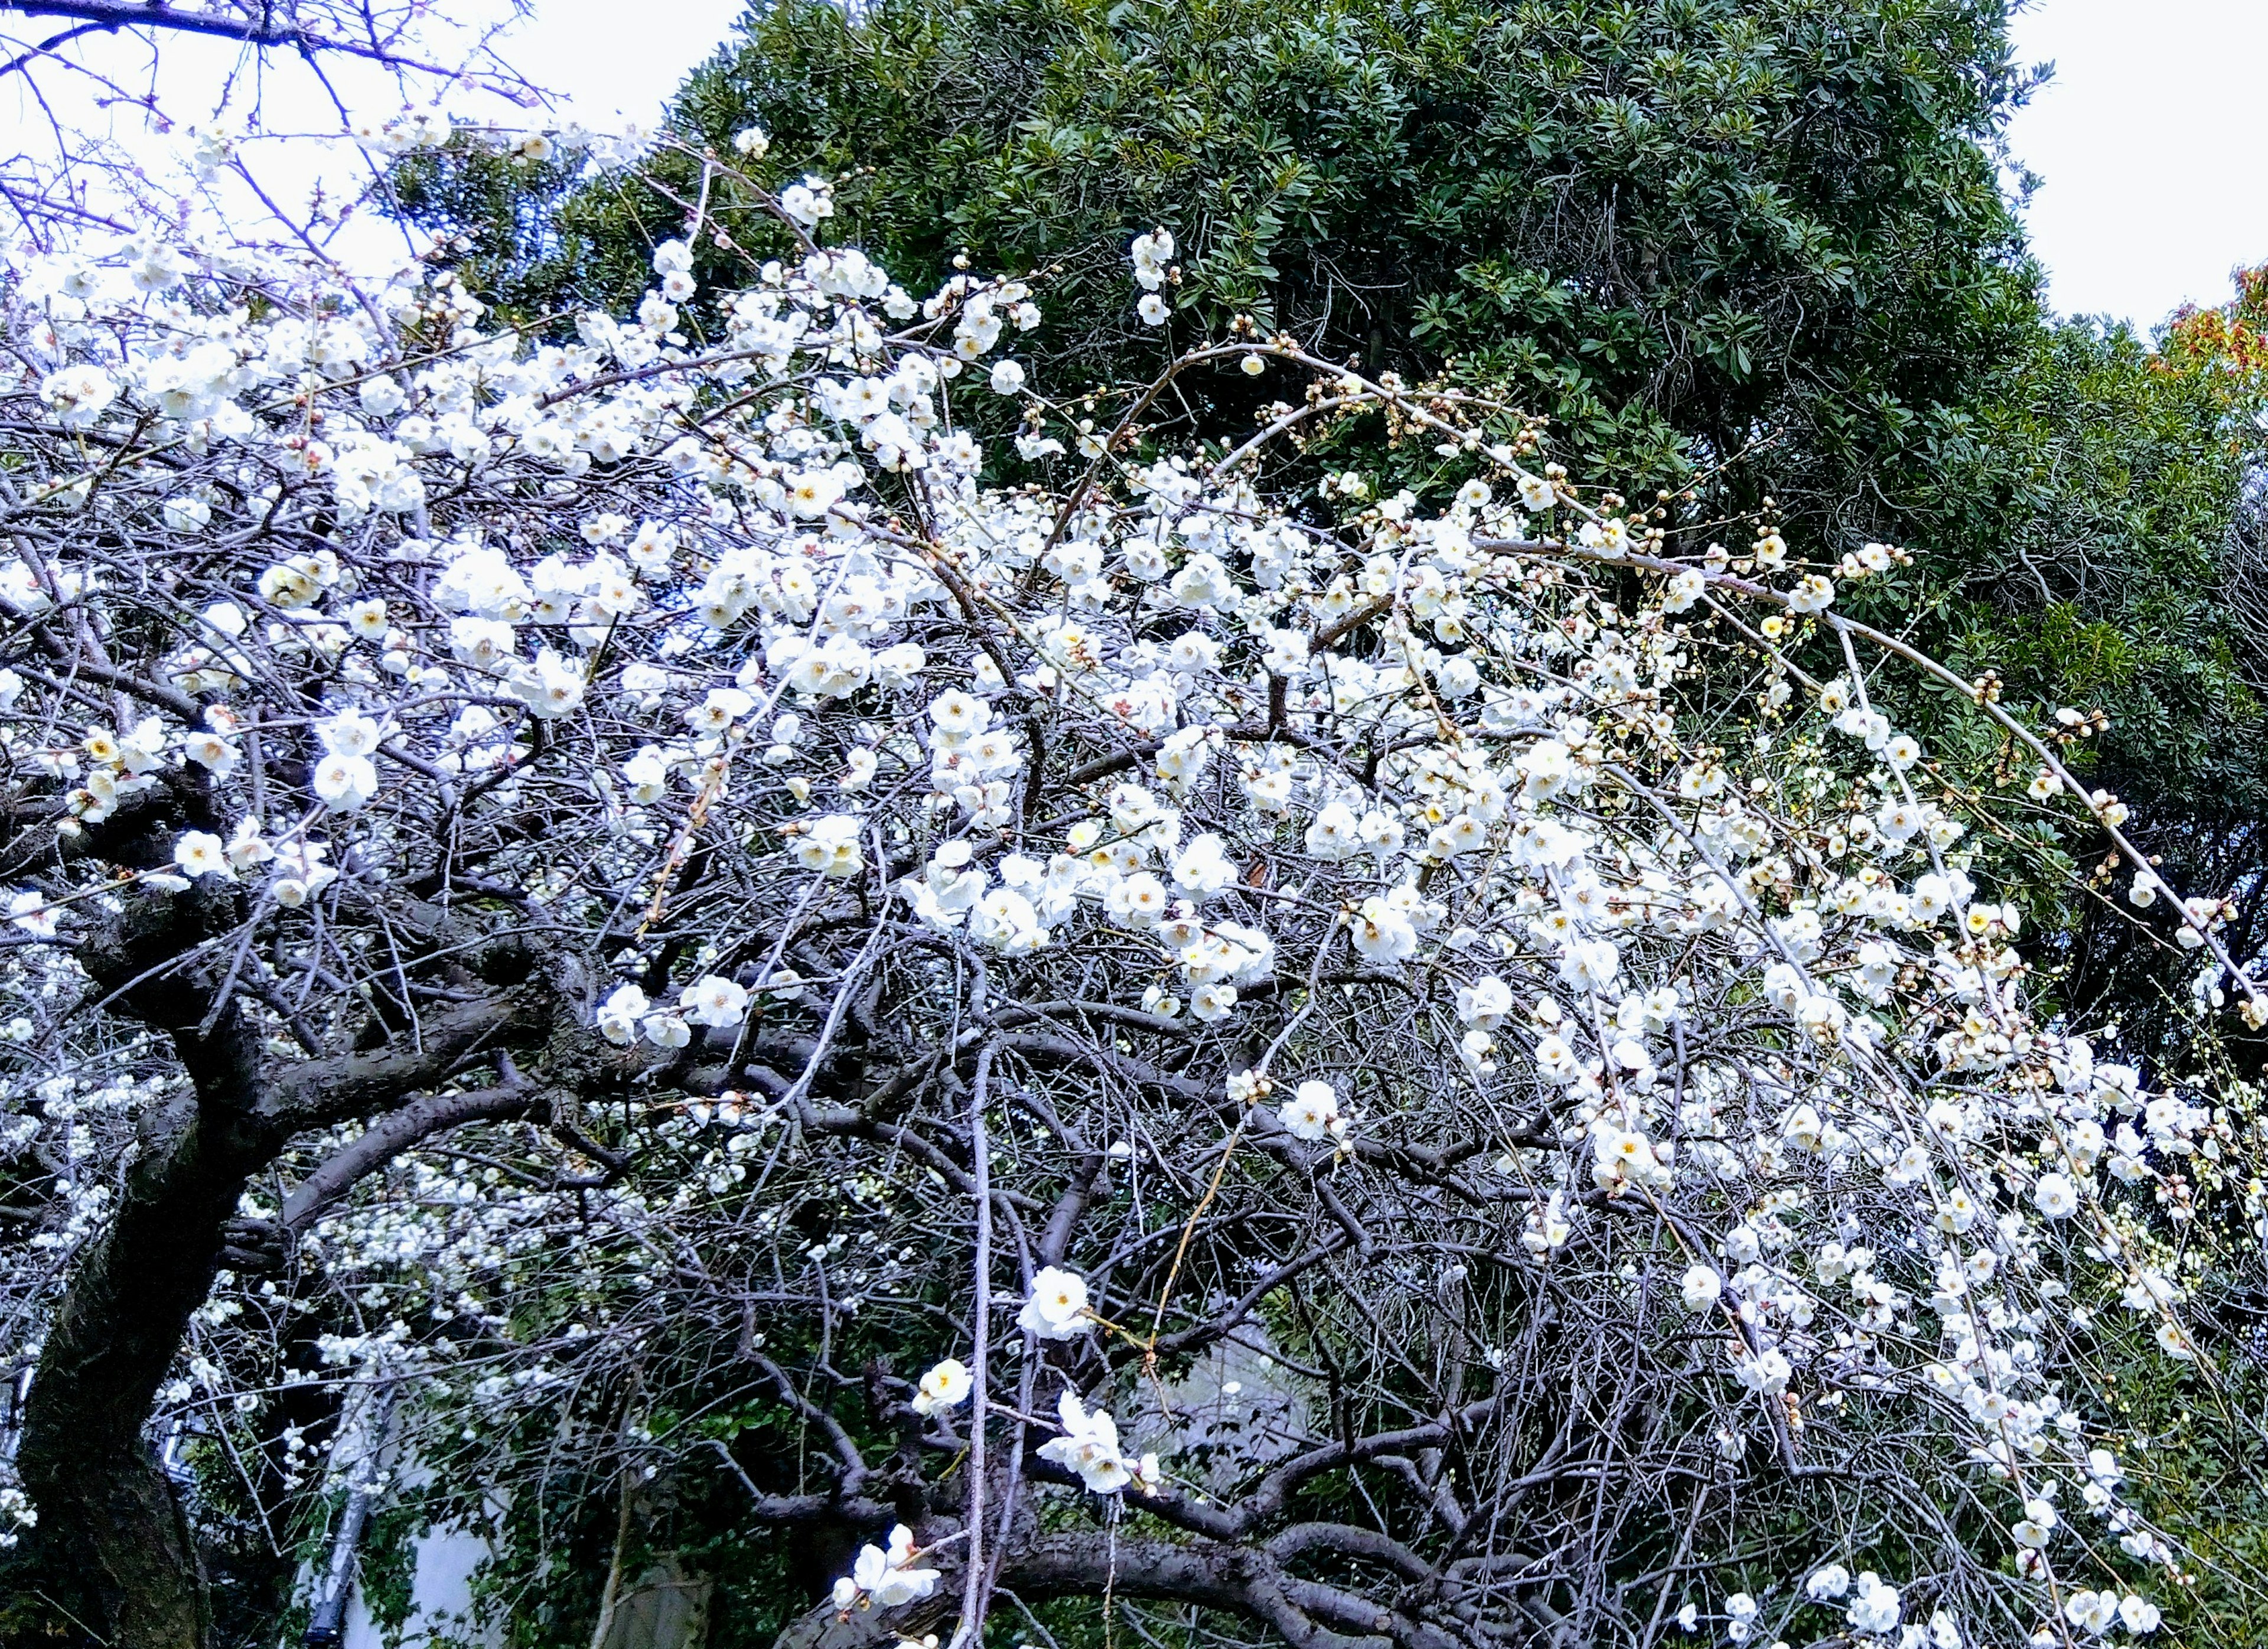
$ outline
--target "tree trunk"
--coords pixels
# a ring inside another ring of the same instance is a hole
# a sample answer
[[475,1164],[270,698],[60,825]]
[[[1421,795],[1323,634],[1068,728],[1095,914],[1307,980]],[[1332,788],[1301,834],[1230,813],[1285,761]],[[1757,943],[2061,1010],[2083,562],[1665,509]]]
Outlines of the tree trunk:
[[178,1031],[174,1039],[198,1092],[160,1120],[126,1180],[112,1226],[83,1256],[46,1343],[28,1402],[18,1468],[44,1520],[89,1564],[86,1578],[109,1620],[117,1649],[203,1649],[210,1621],[202,1568],[185,1514],[144,1434],[154,1394],[179,1351],[191,1314],[207,1299],[218,1265],[223,1224],[233,1214],[250,1175],[273,1151],[250,1103],[259,1069],[257,1040],[232,1011],[208,1038]]
[[[267,1069],[257,1031],[232,1004],[207,1034],[193,1027],[199,992],[164,986],[129,1006],[138,1018],[167,1026],[195,1093],[152,1121],[144,1149],[128,1174],[109,1230],[80,1259],[44,1348],[32,1387],[18,1464],[43,1526],[63,1551],[82,1557],[116,1649],[206,1649],[211,1618],[202,1566],[186,1515],[144,1435],[156,1393],[178,1354],[191,1315],[208,1298],[243,1190],[298,1129],[385,1111],[412,1089],[440,1082],[511,1030],[541,1030],[549,1024],[551,998],[546,987],[533,985],[427,1019],[417,1044]],[[526,1108],[518,1088],[411,1108],[422,1128],[380,1132],[387,1149],[344,1152],[357,1174],[369,1172],[437,1126]],[[318,1171],[307,1208],[342,1191],[353,1175]]]

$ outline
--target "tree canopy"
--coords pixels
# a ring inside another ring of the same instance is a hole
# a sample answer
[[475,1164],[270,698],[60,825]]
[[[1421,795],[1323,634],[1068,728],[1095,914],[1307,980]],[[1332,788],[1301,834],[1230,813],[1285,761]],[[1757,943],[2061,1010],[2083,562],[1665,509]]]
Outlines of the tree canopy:
[[[2263,290],[2183,316],[2158,342],[2044,315],[1991,162],[2016,77],[1998,8],[1932,4],[1255,10],[884,4],[766,9],[693,83],[661,138],[411,113],[350,129],[380,161],[372,197],[432,238],[399,269],[350,269],[313,217],[262,241],[203,193],[130,233],[89,230],[92,196],[50,191],[0,291],[0,1588],[10,1640],[188,1649],[335,1638],[349,1589],[398,1631],[421,1530],[480,1544],[471,1616],[430,1638],[615,1645],[639,1576],[696,1573],[718,1590],[717,1649],[1132,1641],[1373,1649],[1778,1643],[1941,1649],[2240,1640],[2253,1621],[2265,1119],[2251,1070],[2268,1036],[2247,791],[2260,670],[2248,600]],[[196,184],[252,177],[229,137],[189,137]]]
[[[2000,121],[2027,85],[2010,60],[2003,4],[1974,1],[1528,0],[1514,4],[1349,0],[1289,7],[1237,0],[1174,5],[1082,0],[890,0],[854,11],[810,0],[751,8],[742,35],[689,79],[671,115],[680,133],[719,152],[751,121],[770,134],[775,174],[836,177],[843,233],[926,281],[965,248],[990,268],[1049,269],[1071,313],[1038,348],[1073,381],[1145,379],[1172,348],[1123,312],[1122,250],[1130,232],[1162,225],[1182,248],[1169,298],[1197,335],[1241,313],[1319,352],[1410,373],[1459,357],[1553,423],[1566,462],[1611,469],[1630,486],[1685,477],[1770,441],[1737,472],[1751,503],[1768,491],[1840,523],[1866,475],[1930,408],[1956,403],[2030,322],[2033,276],[1989,153]],[[657,167],[658,181],[582,188],[549,223],[519,216],[492,226],[486,273],[524,306],[635,292],[644,247],[672,232],[699,177],[690,159]],[[422,180],[412,199],[461,223],[471,202]]]

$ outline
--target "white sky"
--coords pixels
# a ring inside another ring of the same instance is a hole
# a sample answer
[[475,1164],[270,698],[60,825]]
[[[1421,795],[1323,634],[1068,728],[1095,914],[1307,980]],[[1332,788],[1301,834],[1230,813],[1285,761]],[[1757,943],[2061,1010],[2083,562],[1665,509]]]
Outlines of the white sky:
[[535,21],[519,29],[505,54],[528,78],[571,97],[581,117],[593,126],[612,111],[652,120],[687,73],[711,53],[745,8],[743,0],[536,0]]
[[[2215,303],[2228,297],[2232,268],[2268,260],[2268,165],[2263,162],[2260,65],[2268,60],[2267,0],[2034,0],[2014,25],[2020,62],[2055,63],[2055,77],[2015,119],[2009,139],[2014,156],[2045,180],[2027,215],[2036,249],[2050,272],[2051,302],[2066,313],[2110,313],[2146,331],[2183,302]],[[560,92],[585,122],[602,127],[615,112],[651,121],[685,74],[726,35],[744,0],[535,0],[536,17],[505,46],[505,55],[531,78]],[[165,90],[178,117],[200,117],[196,94],[227,70],[232,54],[215,43],[168,42]],[[271,84],[270,129],[287,107],[306,107],[309,124],[328,123],[305,76],[283,66]],[[33,110],[0,87],[0,144],[15,136]],[[497,0],[455,0],[447,15],[466,16]],[[122,42],[94,40],[83,48],[91,55],[123,50]],[[136,151],[146,139],[122,129],[122,142]]]
[[2268,156],[2262,141],[2268,101],[2259,77],[2268,56],[2268,0],[2037,0],[2014,24],[2021,62],[2055,62],[2056,77],[2014,120],[2010,143],[2016,157],[2045,180],[2027,216],[2036,251],[2051,273],[2051,300],[2065,313],[2110,313],[2146,331],[2185,301],[2212,306],[2229,297],[2231,269],[2268,261]]

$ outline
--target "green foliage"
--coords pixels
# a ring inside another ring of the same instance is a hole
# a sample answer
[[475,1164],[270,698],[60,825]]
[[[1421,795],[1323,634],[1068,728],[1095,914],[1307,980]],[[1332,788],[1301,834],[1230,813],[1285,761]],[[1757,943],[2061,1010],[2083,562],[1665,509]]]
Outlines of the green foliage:
[[[1955,401],[2030,320],[2032,277],[1984,144],[2024,85],[2010,65],[2001,0],[1337,0],[1287,7],[1263,0],[883,0],[852,15],[824,0],[777,0],[744,18],[744,37],[693,75],[672,115],[679,134],[721,156],[751,122],[771,132],[773,174],[839,177],[837,233],[880,255],[909,284],[940,277],[962,247],[983,267],[1054,269],[1042,357],[1060,384],[1147,377],[1173,347],[1241,313],[1374,367],[1424,373],[1452,357],[1556,422],[1567,462],[1635,484],[1671,483],[1764,441],[1737,476],[1751,495],[1808,496],[1821,512],[1932,408]],[[471,160],[461,180],[417,183],[413,210],[480,217],[473,254],[507,300],[526,310],[636,298],[651,243],[677,232],[702,188],[696,159],[661,156],[646,183],[612,179],[563,202],[549,225],[496,181],[517,162]],[[1182,243],[1175,317],[1162,335],[1137,322],[1123,252],[1132,232],[1162,223]],[[764,246],[765,226],[725,214],[737,241]],[[1208,387],[1224,410],[1243,410],[1227,378]]]
[[[2064,706],[2108,714],[2109,732],[2070,747],[2078,769],[2133,805],[2136,830],[2178,888],[2217,891],[2249,885],[2259,858],[2253,821],[2268,799],[2268,726],[2255,684],[2263,680],[2259,644],[2228,600],[2231,536],[2249,477],[2268,456],[2253,396],[2151,350],[2125,328],[2078,321],[2040,327],[1965,406],[1926,419],[1896,477],[1919,554],[1912,569],[1876,592],[1852,588],[1845,609],[1916,639],[1970,675],[1998,672],[2004,702],[2044,727]],[[2172,947],[2172,916],[2126,905],[2124,878],[2099,877],[2080,890],[2069,855],[2100,856],[2108,843],[2065,837],[2036,858],[2034,919],[2043,922],[2058,995],[2079,1024],[2121,1023],[2132,1051],[2156,1056],[2185,1039],[2191,1019],[2182,1005],[2198,959]],[[2029,783],[2034,768],[1957,741],[1961,717],[1948,702],[1911,719],[1963,782],[2007,792]],[[2228,935],[2237,954],[2255,953],[2264,935],[2250,918]]]
[[2268,1301],[2255,1286],[2218,1289],[2212,1316],[2198,1315],[2206,1332],[2209,1365],[2177,1363],[2154,1354],[2146,1329],[2127,1329],[2124,1354],[2107,1357],[2092,1395],[2121,1429],[2113,1437],[2128,1476],[2129,1498],[2184,1551],[2180,1583],[2161,1588],[2167,1645],[2248,1645],[2268,1640],[2268,1590],[2261,1578],[2268,1563],[2268,1366],[2261,1357]]
[[418,150],[396,161],[387,172],[388,209],[399,218],[436,235],[439,254],[466,271],[484,299],[499,306],[510,319],[525,324],[543,322],[571,295],[547,249],[556,244],[551,218],[578,178],[577,164],[566,159],[538,161],[458,141],[443,151]]
[[413,1609],[416,1540],[428,1531],[428,1523],[414,1503],[396,1501],[381,1504],[371,1516],[357,1550],[355,1584],[357,1594],[389,1649],[398,1649]]
[[2190,797],[2257,783],[2256,753],[2228,732],[2257,723],[2261,709],[2238,669],[2236,638],[2223,622],[2218,587],[2221,548],[2239,497],[2245,452],[2235,452],[2212,384],[2170,370],[2128,330],[2074,322],[2040,329],[1971,403],[1929,421],[1905,483],[1905,498],[1928,550],[1888,605],[1891,615],[1950,638],[1951,662],[1972,672],[1998,668],[2010,703],[2104,707],[2114,718],[2100,761],[2118,773],[2149,771],[2160,793]]

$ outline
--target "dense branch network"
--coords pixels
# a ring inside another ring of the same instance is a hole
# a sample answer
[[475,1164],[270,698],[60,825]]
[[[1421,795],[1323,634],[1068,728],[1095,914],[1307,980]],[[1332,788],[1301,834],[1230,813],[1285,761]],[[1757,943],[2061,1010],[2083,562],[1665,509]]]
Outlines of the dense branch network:
[[[1067,1597],[1192,1605],[1314,1649],[1650,1643],[1679,1628],[1911,1645],[2056,1643],[2155,1624],[2149,1573],[2178,1557],[2120,1495],[2121,1469],[2072,1370],[2122,1336],[2188,1358],[2182,1238],[2249,1203],[2253,1124],[2210,1091],[2157,1090],[2027,1009],[2015,909],[1992,894],[1991,819],[1881,707],[1902,672],[1954,688],[2039,765],[2032,792],[2126,852],[2122,810],[1973,681],[1834,610],[1838,584],[1890,575],[1904,553],[1871,544],[1803,563],[1768,524],[1742,533],[1572,484],[1517,415],[1447,390],[1369,379],[1247,327],[1130,395],[1046,399],[1012,357],[1044,292],[966,273],[918,302],[857,251],[825,247],[826,180],[761,188],[757,133],[708,182],[770,209],[795,243],[728,293],[697,290],[687,239],[664,243],[636,317],[580,316],[572,342],[485,332],[478,302],[430,272],[348,291],[320,261],[215,257],[145,237],[18,269],[0,413],[24,459],[0,479],[7,952],[28,1011],[9,1032],[9,1173],[42,1202],[35,1240],[11,1249],[9,1342],[34,1368],[21,1473],[48,1537],[85,1548],[122,1642],[201,1644],[210,1628],[195,1544],[144,1427],[184,1431],[278,1541],[320,1507],[327,1417],[291,1418],[303,1386],[399,1391],[403,1433],[468,1519],[577,1463],[604,1483],[724,1483],[746,1522],[832,1539],[848,1566],[787,1640],[879,1644]],[[1167,452],[1142,423],[1180,374],[1219,371],[1283,386],[1248,440]],[[1429,488],[1380,496],[1355,473],[1291,494],[1301,442],[1366,418],[1436,460]],[[2166,897],[2214,990],[2268,1018],[2204,902],[2182,905],[2133,853],[2136,898]],[[1129,291],[1158,320],[1174,247],[1136,239]]]
[[[422,0],[219,0],[175,5],[167,0],[5,0],[0,6],[0,81],[21,103],[18,150],[0,165],[0,197],[17,232],[40,244],[91,231],[126,233],[134,224],[174,218],[184,207],[174,187],[204,196],[204,209],[246,223],[249,210],[273,213],[272,232],[310,247],[335,231],[359,202],[351,189],[337,203],[345,212],[327,218],[320,202],[296,218],[280,208],[244,158],[247,143],[273,136],[266,110],[271,99],[292,104],[269,79],[301,77],[338,134],[385,153],[393,139],[374,122],[357,125],[347,111],[368,95],[364,82],[374,75],[407,105],[484,92],[511,104],[540,105],[544,96],[497,55],[497,35],[527,14],[526,0],[500,0],[495,8],[438,8]],[[190,41],[238,48],[238,59],[186,74],[171,66],[166,48]],[[168,180],[159,157],[170,147],[183,151],[180,178]],[[140,110],[145,133],[112,126],[118,110]],[[284,123],[303,126],[308,116],[295,113]],[[305,150],[309,136],[282,140]]]

